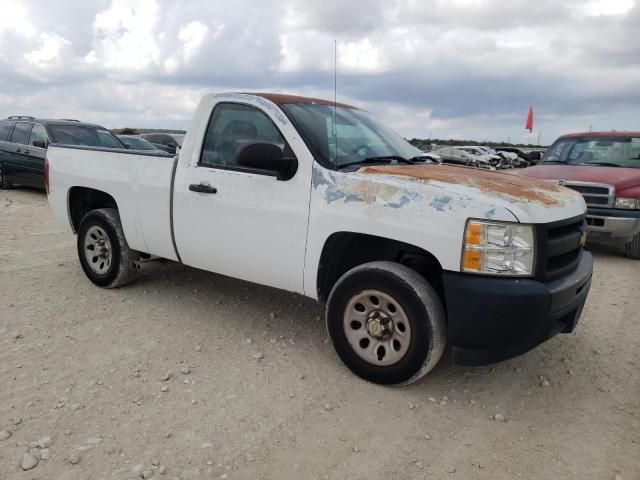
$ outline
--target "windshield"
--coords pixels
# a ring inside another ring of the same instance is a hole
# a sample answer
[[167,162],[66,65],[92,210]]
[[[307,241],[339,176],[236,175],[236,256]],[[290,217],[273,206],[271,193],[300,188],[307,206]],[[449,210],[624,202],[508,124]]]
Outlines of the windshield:
[[135,137],[125,137],[117,136],[125,145],[131,149],[140,150],[156,150],[156,147],[146,140],[141,138]]
[[582,137],[580,138],[567,138],[557,141],[549,150],[544,158],[543,163],[548,164],[566,163],[572,165],[581,165],[610,166],[632,168],[640,168],[640,138],[627,137],[613,138],[594,138]]
[[304,104],[285,104],[282,108],[303,137],[307,145],[318,160],[337,168],[350,164],[380,157],[386,157],[388,161],[393,161],[387,157],[408,159],[423,155],[422,151],[413,146],[391,129],[377,122],[367,113],[361,110],[344,107],[335,108],[330,105]]
[[61,144],[113,148],[124,148],[123,144],[110,132],[102,127],[98,127],[85,125],[51,125],[49,129],[52,135],[53,142]]

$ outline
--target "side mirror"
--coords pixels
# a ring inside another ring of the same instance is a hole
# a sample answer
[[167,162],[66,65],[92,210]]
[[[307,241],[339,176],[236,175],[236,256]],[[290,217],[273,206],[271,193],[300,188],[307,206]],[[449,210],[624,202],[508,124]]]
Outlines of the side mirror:
[[235,162],[238,166],[262,170],[269,172],[276,173],[277,180],[290,180],[295,174],[298,167],[297,159],[293,157],[288,158],[284,156],[283,151],[278,145],[267,143],[251,143],[243,146],[238,150],[235,156]]
[[31,143],[34,147],[46,149],[48,146],[48,142],[45,140],[35,140]]

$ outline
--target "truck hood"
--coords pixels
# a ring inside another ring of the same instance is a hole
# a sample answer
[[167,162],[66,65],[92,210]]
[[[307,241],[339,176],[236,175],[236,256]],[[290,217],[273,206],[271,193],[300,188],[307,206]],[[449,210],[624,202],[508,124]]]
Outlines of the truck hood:
[[521,175],[546,180],[564,180],[606,184],[613,185],[618,192],[640,186],[640,169],[630,168],[597,166],[561,165],[554,164],[552,165],[539,165],[527,168],[518,172]]
[[472,168],[446,165],[383,165],[364,167],[353,173],[332,172],[331,179],[314,177],[314,187],[320,182],[329,186],[326,193],[328,200],[342,199],[346,201],[385,202],[396,209],[412,202],[424,203],[441,213],[455,214],[454,210],[461,210],[460,216],[495,219],[512,219],[514,215],[522,223],[546,223],[582,215],[587,210],[583,198],[579,193],[552,183],[509,174],[494,172]]

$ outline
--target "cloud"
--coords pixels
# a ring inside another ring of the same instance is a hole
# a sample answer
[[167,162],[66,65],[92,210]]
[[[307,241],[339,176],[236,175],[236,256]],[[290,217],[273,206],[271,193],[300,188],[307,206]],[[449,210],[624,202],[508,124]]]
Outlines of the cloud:
[[[93,60],[100,59],[100,65],[108,70],[141,71],[145,69],[158,61],[161,52],[158,44],[160,36],[158,25],[160,18],[160,9],[156,0],[114,0],[109,8],[96,14],[93,24],[94,49],[84,57]],[[94,65],[99,62],[91,61]]]
[[207,91],[234,90],[280,91],[333,97],[334,40],[338,48],[338,94],[341,99],[364,107],[383,118],[405,136],[465,136],[490,139],[525,138],[523,120],[530,103],[536,108],[536,129],[542,128],[547,141],[568,128],[633,128],[640,109],[640,38],[635,34],[640,21],[640,5],[632,0],[510,0],[353,0],[349,2],[334,0],[221,0],[213,3],[205,0],[107,0],[85,1],[50,0],[44,16],[41,0],[0,1],[0,114],[19,110],[38,115],[77,116],[110,126],[187,126],[198,96]]

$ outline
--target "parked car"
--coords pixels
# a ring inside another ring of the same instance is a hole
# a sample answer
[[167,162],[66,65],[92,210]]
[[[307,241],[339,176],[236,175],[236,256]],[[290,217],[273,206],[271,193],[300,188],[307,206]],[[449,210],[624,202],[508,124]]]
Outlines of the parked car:
[[437,364],[449,338],[455,361],[470,366],[511,358],[527,351],[558,333],[574,330],[590,288],[593,257],[581,247],[586,206],[580,194],[549,182],[465,167],[413,162],[422,152],[357,108],[322,100],[287,95],[230,93],[204,96],[198,107],[178,160],[129,152],[53,146],[49,150],[49,203],[59,223],[77,234],[77,249],[82,268],[92,283],[109,289],[132,281],[142,258],[161,257],[206,270],[294,292],[327,302],[326,319],[330,339],[342,361],[360,377],[382,384],[408,384],[422,377]]
[[421,152],[421,153],[412,159],[417,162],[422,161],[434,163],[442,163],[442,157],[439,155],[435,153],[431,152]]
[[444,163],[449,163],[488,168],[490,168],[494,159],[490,156],[483,153],[473,152],[460,147],[444,147],[433,152],[441,157]]
[[520,147],[499,146],[494,148],[498,152],[508,152],[516,154],[518,158],[525,162],[529,166],[533,165],[540,161],[541,158],[544,153],[544,149],[536,149]]
[[116,137],[103,127],[68,119],[58,120],[37,119],[30,116],[12,116],[0,121],[0,189],[10,188],[15,184],[44,189],[44,172],[46,151],[50,143],[56,143],[70,145],[83,145],[114,148],[124,148],[124,146]]
[[133,150],[155,152],[155,153],[162,152],[164,153],[164,151],[159,149],[148,141],[138,136],[130,135],[116,135],[119,140],[124,144],[127,149]]
[[494,166],[498,169],[523,168],[529,166],[528,162],[520,157],[514,152],[499,150],[494,150],[493,148],[485,146],[478,146],[481,150],[490,155],[492,155],[495,160]]
[[177,153],[177,151],[182,145],[185,135],[172,133],[157,132],[153,133],[143,134],[139,136],[152,144],[158,149],[164,151],[173,155]]
[[605,244],[623,246],[628,257],[640,260],[640,132],[618,132],[580,133],[562,136],[549,148],[539,165],[525,169],[520,174],[535,178],[555,181],[582,194],[587,205],[588,242],[595,244]]

